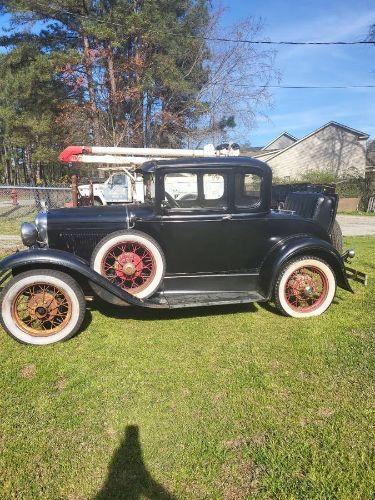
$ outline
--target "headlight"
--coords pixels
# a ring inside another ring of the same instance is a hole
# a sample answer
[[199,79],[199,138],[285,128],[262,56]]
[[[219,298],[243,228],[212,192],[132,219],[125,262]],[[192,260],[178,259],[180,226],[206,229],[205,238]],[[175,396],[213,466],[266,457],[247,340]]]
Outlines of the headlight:
[[48,244],[47,222],[47,212],[40,211],[35,220],[35,225],[37,229],[38,233],[38,241],[43,243]]
[[24,222],[21,226],[21,237],[22,241],[25,246],[30,247],[34,245],[37,241],[38,236],[38,232],[36,227],[35,224]]

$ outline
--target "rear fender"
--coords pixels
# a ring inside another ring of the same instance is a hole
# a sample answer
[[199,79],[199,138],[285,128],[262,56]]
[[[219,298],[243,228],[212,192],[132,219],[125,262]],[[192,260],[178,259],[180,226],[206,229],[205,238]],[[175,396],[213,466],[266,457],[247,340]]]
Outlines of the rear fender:
[[154,303],[139,299],[133,295],[112,284],[105,278],[93,270],[85,260],[70,253],[65,251],[50,249],[32,249],[24,251],[17,252],[7,257],[0,261],[0,277],[4,275],[9,271],[17,270],[19,272],[26,270],[38,268],[51,268],[60,270],[69,274],[74,274],[98,285],[126,303],[136,306],[147,307],[157,307]]
[[328,263],[332,268],[335,274],[338,286],[348,291],[353,292],[347,278],[342,257],[330,243],[313,237],[300,235],[278,243],[271,250],[264,259],[260,270],[259,283],[261,289],[263,293],[267,298],[271,297],[278,274],[282,266],[289,260],[296,257],[304,255],[312,256],[320,258]]

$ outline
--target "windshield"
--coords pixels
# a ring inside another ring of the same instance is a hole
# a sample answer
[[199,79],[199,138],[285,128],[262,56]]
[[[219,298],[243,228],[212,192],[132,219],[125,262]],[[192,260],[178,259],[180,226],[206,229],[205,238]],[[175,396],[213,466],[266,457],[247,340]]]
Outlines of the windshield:
[[144,177],[144,201],[147,203],[154,203],[155,193],[155,177],[153,173],[149,173],[151,174],[145,174]]

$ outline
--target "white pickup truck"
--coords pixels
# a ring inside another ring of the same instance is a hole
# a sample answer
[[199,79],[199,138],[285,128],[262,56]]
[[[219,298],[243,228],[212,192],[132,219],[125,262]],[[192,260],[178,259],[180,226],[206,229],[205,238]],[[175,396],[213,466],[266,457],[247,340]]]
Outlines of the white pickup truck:
[[[128,203],[134,201],[138,190],[137,187],[137,181],[132,173],[127,169],[113,173],[102,183],[93,183],[94,205],[105,205],[117,203]],[[79,185],[78,190],[80,195],[86,197],[90,196],[90,186],[86,184],[84,185]],[[143,183],[141,187],[143,189]]]

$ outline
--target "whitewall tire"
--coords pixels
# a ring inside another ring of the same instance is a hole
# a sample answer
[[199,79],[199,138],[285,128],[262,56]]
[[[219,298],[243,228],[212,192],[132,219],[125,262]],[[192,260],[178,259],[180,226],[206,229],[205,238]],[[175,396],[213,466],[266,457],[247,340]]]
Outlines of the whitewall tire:
[[34,345],[48,345],[71,338],[81,327],[85,314],[86,307],[83,292],[75,280],[63,272],[45,269],[22,272],[9,281],[0,294],[1,324],[8,334],[19,342]]
[[[108,279],[112,283],[141,299],[147,298],[154,294],[162,282],[165,272],[165,260],[164,255],[159,245],[154,239],[143,233],[133,230],[128,231],[121,231],[110,234],[98,243],[92,255],[91,262],[91,267],[97,272]],[[92,283],[93,290],[105,300],[111,301],[111,296],[102,289]]]
[[334,273],[329,265],[319,258],[307,256],[303,256],[292,260],[283,266],[279,274],[275,287],[275,300],[277,308],[285,315],[297,318],[306,318],[321,315],[331,304],[334,298],[336,290],[336,281]]

